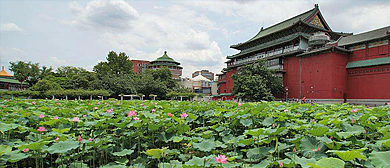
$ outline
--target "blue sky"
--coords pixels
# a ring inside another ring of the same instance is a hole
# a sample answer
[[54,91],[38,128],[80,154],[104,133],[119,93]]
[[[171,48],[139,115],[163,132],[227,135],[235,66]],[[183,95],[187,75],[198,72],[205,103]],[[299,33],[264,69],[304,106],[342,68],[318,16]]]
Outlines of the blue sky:
[[317,2],[325,19],[334,31],[358,33],[390,25],[390,1],[360,1],[356,0],[344,1],[329,0],[287,1],[256,1],[252,0],[236,1],[199,0],[191,1],[155,1],[151,0],[141,1],[130,1],[122,0],[110,1],[106,0],[78,1],[47,1],[0,0],[0,53],[1,65],[5,65],[7,69],[10,61],[27,61],[38,62],[42,65],[55,67],[64,66],[71,66],[82,67],[89,70],[100,61],[104,61],[109,51],[124,52],[132,59],[153,60],[162,55],[166,49],[169,56],[182,63],[184,77],[189,77],[194,70],[208,69],[215,73],[219,73],[224,66],[225,56],[234,54],[239,51],[229,48],[230,45],[245,41],[254,36],[262,26],[267,27],[313,8]]

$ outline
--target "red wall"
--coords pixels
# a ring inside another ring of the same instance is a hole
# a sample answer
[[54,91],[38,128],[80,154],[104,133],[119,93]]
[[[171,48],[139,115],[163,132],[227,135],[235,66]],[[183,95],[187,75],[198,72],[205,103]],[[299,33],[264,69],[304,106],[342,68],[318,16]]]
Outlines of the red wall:
[[219,86],[219,94],[222,93],[232,93],[233,89],[233,82],[234,80],[232,79],[232,75],[236,73],[237,72],[237,68],[233,68],[235,69],[231,69],[230,71],[226,72],[225,77],[225,78],[221,80],[223,81],[227,81],[224,83],[220,83]]
[[376,66],[363,68],[358,68],[348,69],[348,91],[347,98],[350,99],[390,99],[390,65],[384,65],[380,66]]
[[232,79],[232,75],[233,75],[237,72],[237,68],[235,68],[227,72],[226,73],[226,93],[232,93],[233,89],[233,84],[234,80]]
[[288,88],[288,98],[300,98],[299,93],[299,63],[299,57],[291,56],[293,57],[288,57],[284,59],[284,69],[286,72],[283,76],[283,85]]
[[302,57],[301,84],[302,96],[311,99],[343,99],[346,91],[347,80],[346,63],[347,65],[348,56],[344,54],[335,53],[334,51],[330,53],[325,53],[318,55],[306,57]]
[[139,64],[144,64],[148,65],[150,63],[149,61],[141,60],[131,60],[133,64],[133,71],[138,74],[141,73],[141,69],[139,68],[142,68],[137,65]]
[[353,51],[353,52],[350,57],[349,61],[351,62],[353,61],[357,61],[371,59],[385,57],[389,56],[389,44],[388,44],[386,45],[385,45],[369,48],[366,47],[366,49],[358,50]]

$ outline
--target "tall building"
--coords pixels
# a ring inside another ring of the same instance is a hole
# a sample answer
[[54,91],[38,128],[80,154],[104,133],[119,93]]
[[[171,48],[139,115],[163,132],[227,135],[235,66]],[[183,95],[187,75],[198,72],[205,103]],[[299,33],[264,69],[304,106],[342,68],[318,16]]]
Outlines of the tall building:
[[152,60],[148,66],[149,69],[158,69],[162,67],[166,67],[169,68],[172,74],[172,78],[175,79],[180,79],[180,77],[182,74],[182,70],[183,68],[181,67],[179,62],[177,62],[173,59],[168,56],[166,51],[164,51],[164,55],[160,57],[153,61]]
[[142,60],[131,60],[133,64],[133,71],[138,74],[142,74],[147,68],[148,70],[148,64],[149,66],[150,61]]
[[201,75],[212,81],[214,81],[214,73],[213,73],[208,70],[202,70],[200,71],[196,71],[193,73],[192,74],[192,78],[197,77],[195,76]]
[[319,102],[343,102],[371,104],[382,104],[390,100],[390,57],[389,53],[390,33],[390,26],[354,35],[350,33],[335,32],[330,27],[325,20],[319,9],[317,4],[313,9],[291,18],[266,28],[261,28],[259,32],[252,38],[242,43],[231,45],[231,48],[239,50],[239,53],[227,57],[227,67],[223,69],[222,74],[217,74],[219,83],[218,86],[218,99],[225,95],[225,99],[230,99],[234,97],[232,94],[233,82],[231,75],[236,73],[242,65],[253,63],[261,59],[266,60],[266,67],[277,70],[276,75],[283,79],[285,94],[278,98],[299,99],[304,97]]

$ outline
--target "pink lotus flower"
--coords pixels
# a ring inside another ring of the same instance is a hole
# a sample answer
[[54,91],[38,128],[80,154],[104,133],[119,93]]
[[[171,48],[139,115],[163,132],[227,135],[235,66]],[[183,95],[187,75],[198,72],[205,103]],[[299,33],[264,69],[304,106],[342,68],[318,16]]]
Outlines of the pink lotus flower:
[[168,113],[168,116],[170,117],[174,116],[170,113]]
[[133,117],[133,120],[139,120],[139,118],[137,117]]
[[28,152],[29,150],[29,148],[25,148],[24,150],[23,148],[23,152]]
[[234,103],[237,103],[237,100],[234,100]]
[[140,106],[143,106],[143,103],[141,103]]
[[320,151],[320,149],[321,148],[317,147],[317,151]]
[[242,104],[240,103],[238,103],[238,106],[242,106]]
[[58,141],[59,139],[59,137],[58,137],[54,140]]
[[73,117],[72,121],[75,122],[79,122],[81,120],[77,117]]
[[54,117],[53,118],[53,119],[58,120],[58,117],[56,116]]
[[388,102],[387,105],[390,106],[390,102]]
[[137,113],[134,111],[130,111],[129,110],[128,117],[135,116]]
[[280,161],[279,164],[280,167],[283,167],[283,162]]
[[331,136],[330,138],[332,141],[333,137],[333,136]]
[[312,122],[315,123],[315,119],[312,119]]
[[353,113],[358,112],[358,109],[356,108],[354,109],[352,109],[351,112]]
[[184,111],[180,116],[182,117],[180,118],[184,118],[188,117],[188,113],[187,115]]
[[99,105],[102,103],[98,102],[96,103]]
[[83,137],[79,136],[78,140],[81,144],[82,140],[82,138]]
[[351,122],[353,124],[355,121],[353,118]]
[[99,109],[97,108],[99,107],[94,107],[95,110]]
[[150,110],[153,112],[154,112],[157,110],[155,109]]
[[296,153],[296,148],[295,149],[294,147],[293,152]]
[[368,131],[364,130],[364,134],[368,133],[366,132]]
[[112,109],[108,109],[107,112],[110,113],[114,110]]
[[272,128],[276,127],[275,126],[274,122],[272,125]]
[[87,117],[86,113],[85,115],[84,113],[83,118]]
[[[33,100],[32,105],[35,105],[37,103],[34,101]],[[27,149],[27,148],[26,147],[26,149]]]
[[288,112],[287,108],[286,110],[285,108],[284,112]]
[[44,127],[40,127],[36,130],[40,132],[46,131],[46,128]]
[[89,138],[88,141],[92,141],[92,138]]
[[41,115],[40,113],[39,118],[44,118],[46,116],[42,114]]
[[227,163],[227,159],[225,155],[218,155],[218,157],[215,157],[215,161],[218,163]]

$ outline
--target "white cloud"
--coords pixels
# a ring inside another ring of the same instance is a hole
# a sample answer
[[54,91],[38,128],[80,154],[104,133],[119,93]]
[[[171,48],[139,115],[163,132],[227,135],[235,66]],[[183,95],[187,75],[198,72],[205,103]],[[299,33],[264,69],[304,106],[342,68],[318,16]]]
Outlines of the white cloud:
[[132,26],[130,22],[138,17],[138,12],[131,6],[123,0],[111,1],[101,1],[95,0],[97,1],[90,1],[84,9],[80,4],[75,1],[68,4],[68,7],[75,16],[76,16],[74,20],[70,21],[62,21],[63,23],[67,23],[72,25],[76,25],[85,28],[94,27],[92,28],[108,30],[107,29],[116,31],[120,30],[127,29]]
[[[206,10],[212,12],[224,15],[227,18],[233,18],[230,20],[236,20],[240,19],[252,22],[253,25],[257,25],[254,23],[261,23],[263,27],[267,27],[297,15],[313,8],[314,6],[312,1],[297,0],[287,1],[228,1],[214,0],[212,1],[187,1],[182,4],[189,6],[195,6]],[[318,3],[321,11],[331,28],[335,31],[354,32],[355,34],[363,31],[367,31],[380,28],[390,24],[390,1],[358,1],[358,2],[351,0],[340,1],[332,0],[320,0],[315,2]],[[258,32],[254,32],[251,34],[255,34]],[[336,8],[335,6],[340,6]]]
[[[123,1],[117,1],[117,3],[96,1],[91,1],[84,8],[75,2],[70,3],[69,7],[76,16],[76,18],[69,22],[74,22],[77,26],[86,27],[93,25],[94,28],[106,28],[106,23],[112,23],[117,26],[111,26],[110,29],[116,29],[120,27],[121,31],[105,31],[100,35],[99,42],[110,45],[119,52],[123,51],[133,59],[153,60],[163,55],[164,50],[168,50],[168,55],[177,61],[182,63],[184,76],[190,76],[193,71],[200,69],[209,69],[213,71],[220,71],[224,65],[224,58],[217,42],[210,39],[207,29],[218,29],[213,22],[205,15],[180,5],[175,5],[158,9],[166,12],[162,15],[147,13],[139,13],[130,5]],[[118,17],[109,17],[104,15],[120,16],[129,15],[134,17],[129,17],[123,20],[129,24],[125,29],[123,25],[118,25]],[[103,14],[101,10],[105,11]]]
[[14,23],[3,23],[1,24],[0,25],[0,30],[1,32],[12,31],[19,32],[23,31],[23,29],[19,27],[19,26]]
[[63,65],[67,63],[67,61],[65,60],[60,59],[56,57],[50,57],[50,61],[55,65]]

